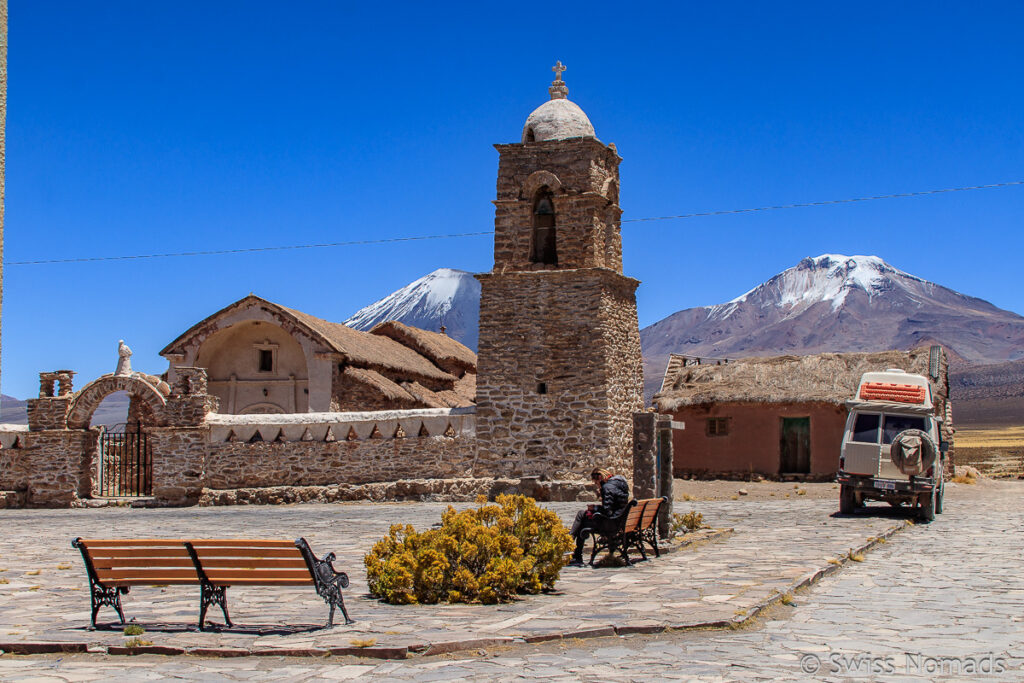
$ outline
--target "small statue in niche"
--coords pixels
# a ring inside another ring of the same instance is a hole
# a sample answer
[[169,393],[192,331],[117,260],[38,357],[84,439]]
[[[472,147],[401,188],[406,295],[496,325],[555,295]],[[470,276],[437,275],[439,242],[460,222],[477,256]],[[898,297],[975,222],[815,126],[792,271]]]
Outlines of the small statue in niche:
[[119,340],[118,353],[118,361],[116,370],[114,374],[118,376],[130,376],[132,373],[130,358],[132,354],[131,348],[125,344],[124,340]]

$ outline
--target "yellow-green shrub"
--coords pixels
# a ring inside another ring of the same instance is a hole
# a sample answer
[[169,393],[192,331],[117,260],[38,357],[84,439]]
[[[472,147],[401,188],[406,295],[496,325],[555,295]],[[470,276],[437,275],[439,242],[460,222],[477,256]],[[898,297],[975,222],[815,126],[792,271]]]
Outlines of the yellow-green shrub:
[[459,512],[450,506],[443,514],[441,527],[419,533],[410,525],[392,525],[387,536],[376,543],[364,559],[370,593],[392,604],[452,602],[476,602],[491,603],[509,601],[518,593],[533,593],[552,588],[565,562],[564,555],[573,548],[572,538],[555,513],[539,507],[533,499],[519,495],[500,495],[492,505],[481,496],[477,501],[478,507]]

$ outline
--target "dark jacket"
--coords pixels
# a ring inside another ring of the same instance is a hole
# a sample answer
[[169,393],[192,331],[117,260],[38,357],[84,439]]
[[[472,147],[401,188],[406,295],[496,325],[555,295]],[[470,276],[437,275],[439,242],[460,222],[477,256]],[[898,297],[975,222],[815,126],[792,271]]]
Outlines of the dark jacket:
[[628,481],[621,475],[615,475],[601,485],[601,503],[594,511],[609,519],[613,519],[619,516],[626,508],[630,499]]

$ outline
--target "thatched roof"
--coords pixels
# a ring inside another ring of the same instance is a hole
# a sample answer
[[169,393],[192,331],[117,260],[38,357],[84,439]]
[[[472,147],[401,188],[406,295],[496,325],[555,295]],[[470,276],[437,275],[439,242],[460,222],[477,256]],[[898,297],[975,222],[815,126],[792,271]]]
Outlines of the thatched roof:
[[435,408],[454,407],[442,399],[441,392],[431,391],[417,382],[406,382],[402,384],[402,388],[414,397],[421,404],[427,407]]
[[[805,356],[782,356],[739,359],[722,364],[688,364],[687,357],[672,354],[661,390],[654,397],[654,403],[661,412],[672,412],[682,407],[718,403],[798,403],[819,402],[841,405],[854,396],[863,372],[899,368],[911,373],[929,376],[930,347],[921,347],[910,351],[889,351],[865,353],[829,353]],[[941,397],[948,396],[945,356],[943,352],[938,382],[932,382],[934,395]]]
[[351,381],[372,388],[388,400],[413,405],[417,403],[416,398],[396,383],[374,371],[348,366],[343,371],[344,376]]
[[428,358],[441,368],[458,376],[466,372],[476,372],[477,358],[474,352],[456,340],[444,334],[409,326],[397,321],[386,321],[375,326],[369,333],[390,338]]
[[279,306],[321,336],[333,350],[344,355],[349,363],[359,366],[374,366],[394,371],[411,374],[434,380],[454,380],[454,377],[440,369],[426,358],[407,346],[389,337],[371,334],[350,328],[343,324],[330,322],[293,309]]

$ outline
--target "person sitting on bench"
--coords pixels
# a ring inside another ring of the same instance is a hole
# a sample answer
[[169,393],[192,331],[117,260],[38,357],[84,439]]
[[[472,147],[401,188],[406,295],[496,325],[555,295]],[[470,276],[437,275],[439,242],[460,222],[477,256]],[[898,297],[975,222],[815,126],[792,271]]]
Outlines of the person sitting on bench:
[[582,549],[589,532],[604,532],[608,526],[622,514],[628,505],[630,498],[628,482],[622,475],[613,475],[609,470],[598,468],[591,473],[591,479],[601,502],[600,505],[588,505],[586,509],[578,512],[571,528],[571,532],[576,544],[574,553],[569,566],[583,566]]

